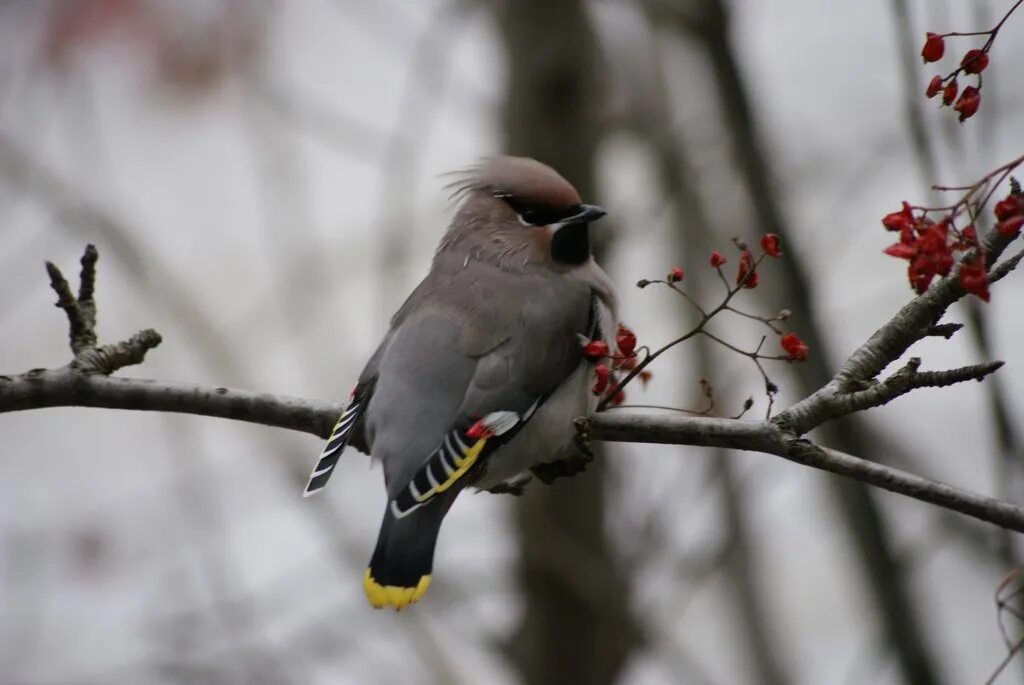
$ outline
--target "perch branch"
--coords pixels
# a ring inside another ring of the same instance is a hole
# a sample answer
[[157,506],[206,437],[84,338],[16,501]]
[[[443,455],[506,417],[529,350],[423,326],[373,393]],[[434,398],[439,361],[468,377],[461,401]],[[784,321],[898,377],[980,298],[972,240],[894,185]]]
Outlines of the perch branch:
[[[883,368],[876,348],[904,350],[910,341],[928,335],[936,320],[957,297],[948,280],[910,303],[871,339],[884,341],[870,349],[870,342],[854,353],[831,384],[769,421],[756,422],[720,418],[616,412],[598,414],[576,421],[579,434],[603,440],[721,447],[767,453],[968,515],[1019,532],[1024,532],[1024,508],[819,445],[804,439],[799,435],[831,418],[885,403],[916,388],[939,387],[968,380],[980,380],[1000,367],[1001,361],[938,372],[921,372],[916,357],[882,383],[868,383],[862,369]],[[60,406],[80,406],[174,412],[233,419],[304,432],[326,438],[343,406],[339,403],[157,380],[110,377],[111,372],[142,361],[147,351],[160,344],[160,335],[148,329],[121,343],[96,347],[94,293],[96,250],[89,245],[82,260],[81,284],[77,298],[57,267],[47,264],[51,283],[68,318],[73,360],[64,367],[0,376],[0,413]],[[844,372],[860,379],[859,387],[838,395],[835,386]],[[1019,261],[1019,255],[995,268],[1005,274]],[[946,303],[935,311],[936,300]]]

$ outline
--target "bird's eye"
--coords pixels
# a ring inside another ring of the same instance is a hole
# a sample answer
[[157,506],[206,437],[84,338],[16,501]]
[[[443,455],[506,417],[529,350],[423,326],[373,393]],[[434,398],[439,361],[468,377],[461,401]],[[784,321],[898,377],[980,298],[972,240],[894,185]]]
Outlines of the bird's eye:
[[522,225],[527,226],[547,226],[561,221],[580,212],[580,205],[571,205],[567,207],[552,207],[548,205],[542,205],[526,203],[512,196],[501,197],[515,213]]
[[513,198],[503,198],[513,209],[517,214],[519,222],[525,226],[542,226],[554,224],[578,213],[580,209],[578,205],[561,208],[554,208],[546,206],[529,206],[517,201]]
[[532,226],[542,225],[544,223],[540,215],[540,213],[532,209],[527,209],[518,214],[519,220],[523,225]]

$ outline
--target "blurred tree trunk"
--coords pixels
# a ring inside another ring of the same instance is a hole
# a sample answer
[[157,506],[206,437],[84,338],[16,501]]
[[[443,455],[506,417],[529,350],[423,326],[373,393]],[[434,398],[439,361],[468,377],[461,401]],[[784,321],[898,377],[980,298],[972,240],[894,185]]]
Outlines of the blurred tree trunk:
[[[835,479],[837,500],[883,624],[885,642],[895,653],[904,681],[916,685],[928,685],[941,682],[933,664],[932,650],[928,645],[904,570],[897,562],[892,548],[888,525],[883,512],[867,487],[851,480]],[[772,170],[754,120],[754,116],[740,68],[730,42],[730,19],[725,0],[700,0],[688,4],[697,11],[683,24],[706,50],[718,88],[722,111],[733,137],[735,160],[753,202],[753,212],[764,231],[780,234],[784,245],[795,245],[793,233],[785,220],[772,183]],[[819,327],[808,315],[801,328],[802,336],[814,352],[805,364],[796,367],[800,393],[808,393],[826,383],[831,375],[828,364],[833,357]],[[854,454],[877,454],[877,433],[862,421],[845,418],[822,429],[825,443]],[[797,253],[791,249],[783,261],[782,298],[794,312],[814,313],[813,287]]]
[[[726,537],[728,553],[723,571],[732,590],[731,600],[738,620],[738,631],[745,643],[752,673],[751,681],[764,685],[785,685],[792,682],[784,666],[784,660],[775,638],[777,624],[769,614],[767,599],[758,583],[759,571],[762,561],[755,553],[749,519],[757,513],[747,511],[750,498],[744,494],[733,456],[726,449],[708,449],[713,481],[717,484],[721,494],[721,516]],[[714,248],[713,236],[699,197],[690,180],[696,177],[690,172],[679,172],[690,158],[684,150],[664,139],[657,149],[661,158],[661,171],[668,196],[673,197],[678,208],[677,254],[684,255],[685,271],[692,272],[704,266],[703,257]],[[718,377],[708,339],[699,335],[693,346],[701,373],[712,380]],[[707,301],[700,278],[690,281],[689,292],[698,302]],[[680,383],[692,383],[692,379],[680,379]]]
[[[534,685],[573,683],[599,685],[614,682],[637,641],[629,611],[629,587],[608,539],[605,522],[606,502],[605,464],[599,456],[584,474],[547,486],[534,482],[516,505],[516,517],[520,534],[521,558],[518,571],[526,609],[513,641],[512,658],[524,682]],[[600,134],[596,114],[601,108],[595,71],[594,35],[581,0],[525,0],[499,3],[496,10],[507,58],[508,84],[504,113],[507,151],[512,154],[532,156],[553,166],[574,184],[585,199],[595,198],[594,166],[595,150]]]
[[[733,591],[732,599],[739,622],[739,629],[751,662],[752,682],[768,685],[785,685],[792,682],[775,639],[775,625],[767,609],[768,603],[757,582],[761,560],[754,554],[747,509],[748,498],[744,496],[731,455],[724,449],[708,450],[713,479],[721,489],[722,505],[721,514],[728,541],[725,571]],[[704,258],[714,248],[716,240],[704,201],[693,182],[697,177],[693,170],[692,157],[683,138],[672,134],[662,65],[659,59],[651,68],[658,92],[637,95],[642,100],[632,123],[637,134],[646,140],[656,158],[663,194],[673,202],[677,227],[673,234],[676,242],[675,252],[683,264],[685,272],[692,272],[705,265]],[[700,372],[713,380],[717,377],[709,342],[704,336],[693,341]],[[689,291],[697,302],[706,301],[702,279],[689,280]],[[693,380],[679,379],[684,386]]]

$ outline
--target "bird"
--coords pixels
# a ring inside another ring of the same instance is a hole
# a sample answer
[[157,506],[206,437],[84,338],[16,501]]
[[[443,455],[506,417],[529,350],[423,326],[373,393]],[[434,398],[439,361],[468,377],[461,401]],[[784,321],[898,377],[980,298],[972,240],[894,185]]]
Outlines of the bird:
[[363,578],[364,591],[371,606],[400,609],[422,598],[431,580],[434,552],[442,521],[460,492],[468,487],[484,490],[529,479],[524,472],[537,464],[566,457],[576,434],[572,419],[595,411],[597,399],[590,386],[591,367],[581,348],[588,341],[603,341],[614,352],[619,304],[612,282],[590,254],[589,225],[607,214],[601,206],[583,203],[576,189],[552,167],[531,158],[496,155],[453,174],[452,197],[457,203],[455,214],[434,255],[429,272],[394,315],[387,333],[365,366],[310,475],[304,497],[324,489],[347,443],[382,463],[387,501],[377,542]]

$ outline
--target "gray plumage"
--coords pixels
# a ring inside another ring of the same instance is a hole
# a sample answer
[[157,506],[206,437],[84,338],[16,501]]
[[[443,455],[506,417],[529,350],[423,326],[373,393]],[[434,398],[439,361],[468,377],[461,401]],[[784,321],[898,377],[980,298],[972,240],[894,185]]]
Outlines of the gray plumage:
[[[389,501],[399,496],[459,423],[501,412],[513,412],[522,420],[511,437],[458,479],[436,502],[430,501],[407,515],[388,510],[368,577],[374,586],[412,587],[421,573],[428,579],[435,535],[445,512],[463,486],[492,487],[536,463],[556,459],[574,437],[573,418],[591,411],[597,399],[590,393],[590,366],[582,356],[580,338],[598,331],[613,350],[617,320],[617,302],[609,279],[588,254],[585,223],[604,212],[582,204],[573,187],[549,167],[525,158],[493,158],[462,174],[455,185],[461,204],[434,257],[430,272],[393,317],[388,333],[362,373],[356,391],[358,417],[348,440],[382,462]],[[525,225],[534,217],[565,217],[549,224]],[[404,601],[376,598],[368,585],[371,602],[401,606]],[[568,264],[558,256],[579,254],[581,239],[584,259]],[[323,487],[333,462],[321,478],[316,489]],[[566,230],[559,244],[553,236]]]
[[[546,227],[524,227],[508,204],[489,194],[493,181],[479,191],[472,185],[436,254],[430,272],[395,315],[376,365],[369,365],[361,377],[377,376],[377,386],[364,423],[370,454],[382,462],[391,497],[433,451],[460,412],[480,416],[502,409],[524,412],[538,396],[552,392],[582,364],[579,336],[588,333],[593,296],[606,312],[602,328],[607,338],[614,339],[617,304],[609,279],[593,260],[568,268],[553,261],[545,248],[549,240]],[[573,437],[572,417],[587,413],[589,385],[577,389],[579,409],[550,438],[548,450],[536,454],[536,461],[552,460]],[[495,485],[494,471],[510,478],[501,462],[511,456],[523,436],[518,436],[491,458],[481,486]],[[501,159],[497,170],[483,166],[481,178],[500,177]],[[541,166],[532,160],[514,160],[517,165]],[[507,185],[500,192],[514,192]]]

